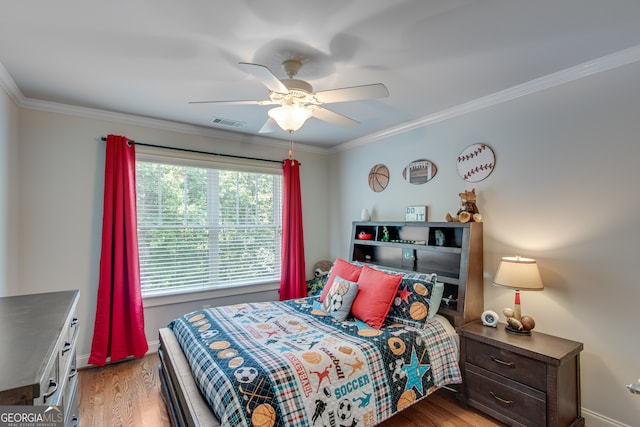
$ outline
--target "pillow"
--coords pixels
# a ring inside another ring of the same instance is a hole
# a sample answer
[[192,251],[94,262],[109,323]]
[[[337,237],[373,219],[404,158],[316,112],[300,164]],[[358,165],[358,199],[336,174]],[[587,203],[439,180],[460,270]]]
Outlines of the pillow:
[[437,274],[408,273],[404,274],[391,308],[389,312],[389,321],[405,324],[419,328],[422,328],[427,321],[436,315],[440,305],[444,289],[444,284],[437,281]]
[[324,302],[326,295],[331,287],[336,276],[338,276],[348,281],[357,282],[361,272],[362,268],[351,263],[341,258],[337,258],[332,267],[326,284],[319,299],[321,303]]
[[352,314],[358,319],[366,323],[370,326],[376,329],[380,329],[384,322],[388,312],[395,297],[402,278],[401,274],[389,274],[370,267],[365,264],[358,280],[358,293],[352,305],[351,310]]
[[331,287],[328,291],[324,301],[321,305],[324,311],[328,313],[330,316],[339,321],[344,321],[348,315],[358,292],[358,284],[354,282],[346,280],[339,276],[336,276]]

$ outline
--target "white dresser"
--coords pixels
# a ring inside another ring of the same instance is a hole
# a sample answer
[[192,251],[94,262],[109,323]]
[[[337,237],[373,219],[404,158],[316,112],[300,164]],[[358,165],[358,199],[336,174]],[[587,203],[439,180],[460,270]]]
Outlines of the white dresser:
[[15,296],[0,298],[0,382],[0,405],[35,405],[58,406],[63,409],[64,423],[65,427],[79,426],[76,357],[76,346],[78,335],[77,305],[79,297],[79,290]]

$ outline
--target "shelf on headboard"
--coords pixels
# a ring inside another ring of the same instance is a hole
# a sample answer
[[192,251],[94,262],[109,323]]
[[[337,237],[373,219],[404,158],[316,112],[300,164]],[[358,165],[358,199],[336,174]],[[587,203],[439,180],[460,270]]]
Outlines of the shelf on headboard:
[[[448,318],[457,329],[466,323],[479,319],[484,308],[483,293],[483,232],[482,223],[437,222],[364,222],[354,221],[352,227],[349,259],[399,271],[427,273],[437,273],[439,281],[445,283],[445,290],[443,296],[447,299],[440,306],[439,313]],[[370,239],[364,240],[358,238],[362,233],[371,235]]]

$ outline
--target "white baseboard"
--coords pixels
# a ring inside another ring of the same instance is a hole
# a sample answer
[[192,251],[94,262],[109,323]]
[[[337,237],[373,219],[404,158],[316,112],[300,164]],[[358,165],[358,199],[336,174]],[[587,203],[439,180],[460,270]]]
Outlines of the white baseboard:
[[[93,365],[90,365],[88,362],[90,355],[77,355],[76,360],[77,368],[80,369],[84,368],[93,367]],[[158,350],[159,340],[148,342],[148,350],[146,354],[156,353]]]
[[591,427],[632,427],[632,426],[620,422],[595,412],[582,407],[582,415],[585,419],[586,426]]

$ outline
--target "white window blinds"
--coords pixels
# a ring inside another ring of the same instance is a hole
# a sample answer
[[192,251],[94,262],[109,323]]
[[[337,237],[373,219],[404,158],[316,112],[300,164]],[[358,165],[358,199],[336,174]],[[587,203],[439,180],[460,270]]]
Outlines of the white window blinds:
[[280,171],[251,170],[246,166],[225,165],[225,170],[216,166],[206,167],[201,160],[191,165],[183,159],[150,161],[143,156],[136,163],[138,232],[141,279],[143,295],[187,292],[280,280],[282,177]]

